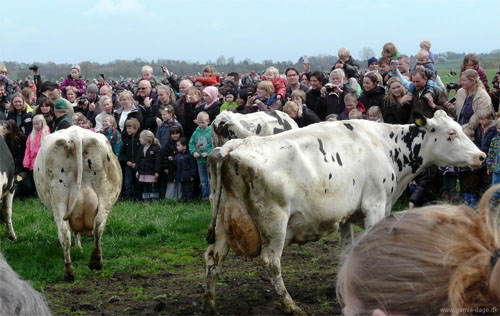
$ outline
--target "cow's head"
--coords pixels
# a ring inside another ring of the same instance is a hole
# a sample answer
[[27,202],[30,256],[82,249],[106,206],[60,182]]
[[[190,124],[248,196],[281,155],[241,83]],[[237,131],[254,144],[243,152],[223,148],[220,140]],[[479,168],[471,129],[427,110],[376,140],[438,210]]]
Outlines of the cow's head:
[[447,115],[444,111],[439,110],[435,112],[434,117],[429,119],[418,113],[413,112],[414,121],[420,130],[425,130],[425,135],[422,146],[421,153],[426,159],[428,163],[440,166],[462,166],[479,167],[487,156],[481,151],[477,147],[468,137],[463,131],[461,126]]

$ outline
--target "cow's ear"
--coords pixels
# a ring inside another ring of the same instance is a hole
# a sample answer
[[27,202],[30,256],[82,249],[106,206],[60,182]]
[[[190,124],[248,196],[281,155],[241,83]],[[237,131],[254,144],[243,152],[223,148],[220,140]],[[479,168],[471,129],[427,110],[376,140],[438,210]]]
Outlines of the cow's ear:
[[415,111],[412,114],[413,120],[416,125],[420,127],[424,127],[427,123],[427,119],[422,113]]

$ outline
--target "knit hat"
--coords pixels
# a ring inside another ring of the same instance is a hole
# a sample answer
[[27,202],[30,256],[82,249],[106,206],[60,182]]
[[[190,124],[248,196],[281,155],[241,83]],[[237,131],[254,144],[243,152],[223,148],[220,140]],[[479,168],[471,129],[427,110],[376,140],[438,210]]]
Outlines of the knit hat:
[[209,95],[211,99],[211,102],[205,105],[208,107],[210,106],[218,100],[218,89],[215,87],[211,86],[204,88],[203,92]]
[[368,67],[371,65],[369,64],[376,63],[378,62],[377,58],[373,57],[372,57],[368,59]]
[[97,94],[99,90],[96,84],[92,84],[88,85],[87,89],[87,93],[93,93]]
[[69,107],[66,101],[61,98],[61,99],[56,100],[56,102],[54,104],[54,109],[59,110],[68,110],[69,108]]
[[70,70],[75,69],[77,69],[80,74],[81,71],[80,66],[76,64],[72,66]]

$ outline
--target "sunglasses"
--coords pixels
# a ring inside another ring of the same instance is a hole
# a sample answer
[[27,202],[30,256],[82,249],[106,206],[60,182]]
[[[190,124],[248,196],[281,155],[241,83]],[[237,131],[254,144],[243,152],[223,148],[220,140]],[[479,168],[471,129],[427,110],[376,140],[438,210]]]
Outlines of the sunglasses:
[[145,90],[148,88],[146,87],[138,87],[139,90]]

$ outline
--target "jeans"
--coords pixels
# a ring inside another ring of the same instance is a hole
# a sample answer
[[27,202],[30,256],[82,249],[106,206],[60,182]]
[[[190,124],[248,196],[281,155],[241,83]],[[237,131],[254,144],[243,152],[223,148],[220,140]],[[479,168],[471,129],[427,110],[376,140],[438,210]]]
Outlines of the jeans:
[[124,176],[125,198],[126,200],[130,200],[134,198],[137,198],[137,194],[134,193],[137,191],[138,183],[136,176],[135,178],[135,173],[134,169],[128,166],[125,166],[124,172]]
[[[492,172],[492,185],[499,184],[500,182],[500,173],[496,172]],[[500,191],[496,191],[493,196],[497,198],[500,197]]]
[[198,163],[198,171],[202,189],[201,201],[209,200],[208,199],[210,195],[210,186],[208,173],[207,164],[206,162],[204,163]]

